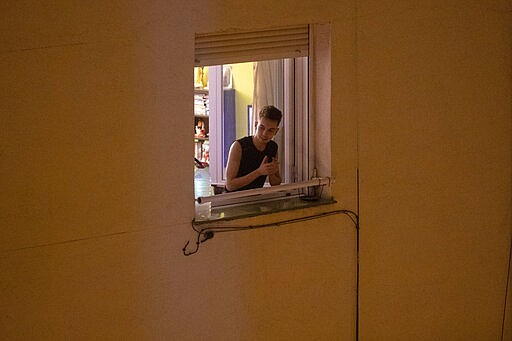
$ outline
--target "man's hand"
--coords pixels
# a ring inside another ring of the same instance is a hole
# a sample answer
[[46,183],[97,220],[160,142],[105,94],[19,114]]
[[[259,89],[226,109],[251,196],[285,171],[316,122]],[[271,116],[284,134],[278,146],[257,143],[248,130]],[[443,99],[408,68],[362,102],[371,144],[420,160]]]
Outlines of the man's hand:
[[262,161],[258,169],[259,174],[262,175],[271,175],[276,174],[279,170],[279,163],[277,157],[274,157],[272,161],[269,161],[267,156],[265,156]]

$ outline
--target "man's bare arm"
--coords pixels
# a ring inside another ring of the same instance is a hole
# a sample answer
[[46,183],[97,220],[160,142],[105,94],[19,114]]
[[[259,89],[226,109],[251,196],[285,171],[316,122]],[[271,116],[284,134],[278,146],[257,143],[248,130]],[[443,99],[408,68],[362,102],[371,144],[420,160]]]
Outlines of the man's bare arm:
[[260,176],[266,174],[262,174],[259,168],[252,172],[244,176],[237,177],[238,172],[242,155],[242,148],[239,142],[236,141],[231,145],[229,153],[226,171],[226,187],[228,191],[233,191],[243,187],[249,184]]

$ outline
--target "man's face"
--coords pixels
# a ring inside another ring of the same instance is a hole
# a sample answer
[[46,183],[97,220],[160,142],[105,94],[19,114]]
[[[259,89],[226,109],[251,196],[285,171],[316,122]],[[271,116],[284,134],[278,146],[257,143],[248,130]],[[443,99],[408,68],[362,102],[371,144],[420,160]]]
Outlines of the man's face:
[[268,143],[275,135],[278,131],[279,130],[278,126],[278,122],[264,117],[260,118],[258,122],[256,122],[256,131],[255,136],[259,139],[264,143]]

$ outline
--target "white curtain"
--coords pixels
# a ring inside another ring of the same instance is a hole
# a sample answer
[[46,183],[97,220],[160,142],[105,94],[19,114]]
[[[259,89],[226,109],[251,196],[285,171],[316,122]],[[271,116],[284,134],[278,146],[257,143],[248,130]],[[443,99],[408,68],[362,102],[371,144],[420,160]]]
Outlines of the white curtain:
[[[280,109],[283,114],[285,112],[283,107],[284,101],[284,93],[283,89],[284,85],[283,64],[283,59],[278,60],[273,60],[257,62],[254,63],[254,81],[253,104],[253,112],[251,126],[251,135],[255,133],[255,125],[258,119],[258,115],[262,107],[268,105],[272,105]],[[285,165],[284,130],[283,121],[281,121],[279,133],[274,137],[274,141],[278,144],[278,158],[281,164],[281,174],[283,174]]]
[[282,83],[282,73],[279,72],[282,60],[272,60],[270,61],[254,62],[254,81],[253,104],[253,115],[251,125],[251,134],[254,134],[255,130],[255,123],[258,119],[258,115],[262,107],[269,105],[273,105],[282,110],[282,96],[280,92],[283,87],[279,85]]

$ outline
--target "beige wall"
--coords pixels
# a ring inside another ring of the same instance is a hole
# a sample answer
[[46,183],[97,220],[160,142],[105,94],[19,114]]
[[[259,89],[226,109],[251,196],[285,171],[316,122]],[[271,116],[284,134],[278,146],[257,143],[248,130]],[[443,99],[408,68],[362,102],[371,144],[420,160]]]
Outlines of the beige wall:
[[[33,1],[0,4],[1,148],[0,329],[5,339],[86,339],[275,340],[292,339],[353,340],[355,335],[355,232],[348,218],[339,216],[273,229],[219,235],[201,246],[200,254],[185,258],[180,251],[190,234],[193,213],[192,112],[193,32],[311,22],[331,22],[333,31],[332,70],[332,167],[336,180],[334,208],[356,209],[356,167],[359,162],[361,230],[360,340],[500,339],[511,230],[512,125],[511,112],[511,5],[506,1],[411,4],[401,0],[392,5],[366,1],[263,1],[246,3],[207,0],[195,2],[147,2],[95,1],[83,7],[63,1],[49,5]],[[276,218],[290,218],[307,212],[279,214]],[[262,223],[275,218],[267,215],[250,222]]]
[[236,122],[236,137],[240,138],[248,135],[248,129],[247,106],[252,104],[254,86],[253,73],[253,62],[248,63],[244,63],[232,64],[233,80],[233,86],[235,89]]
[[500,340],[511,231],[511,40],[511,2],[487,2],[483,4],[418,5],[413,7],[398,4],[384,7],[372,2],[362,1],[359,10],[358,52],[359,57],[358,74],[360,109],[361,236],[361,335],[364,340],[387,339],[412,339]]

